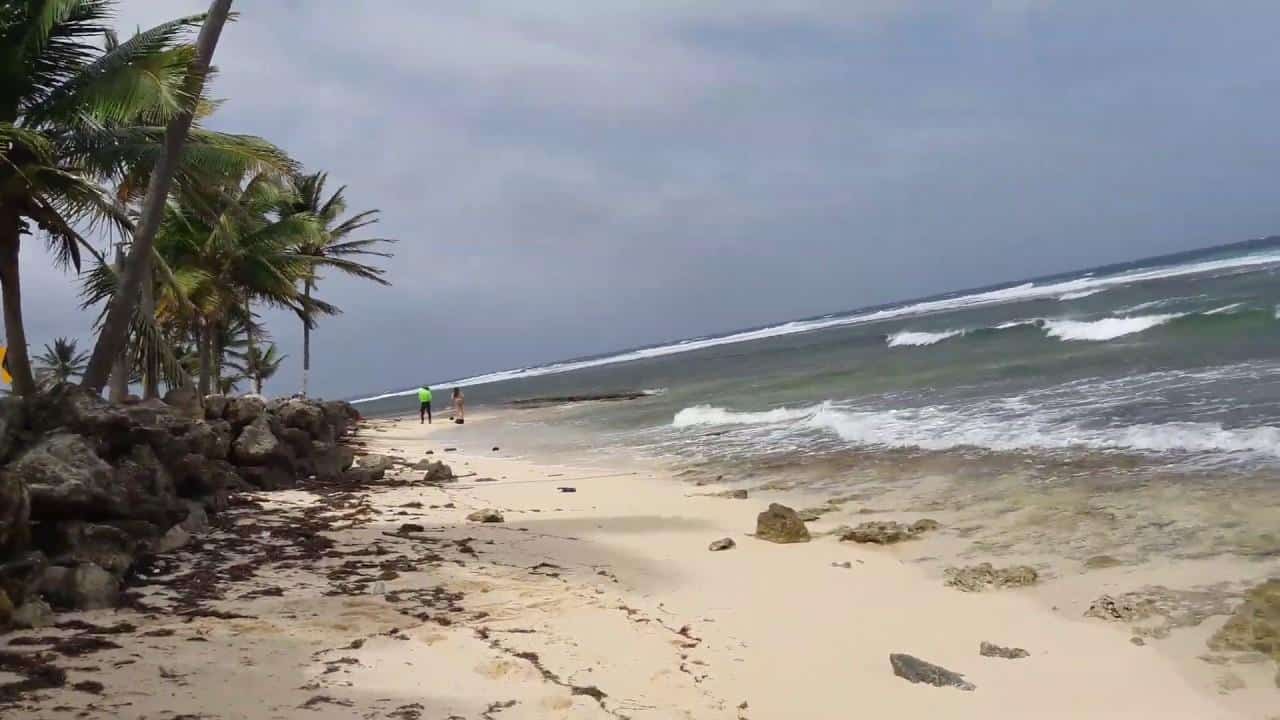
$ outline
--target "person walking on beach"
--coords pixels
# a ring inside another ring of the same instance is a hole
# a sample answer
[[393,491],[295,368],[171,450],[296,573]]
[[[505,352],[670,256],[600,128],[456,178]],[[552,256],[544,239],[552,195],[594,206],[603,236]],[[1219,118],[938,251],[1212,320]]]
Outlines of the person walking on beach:
[[464,397],[460,388],[455,387],[452,392],[452,399],[456,424],[462,424],[465,422],[464,415]]
[[423,385],[418,390],[418,396],[420,404],[420,424],[424,423],[431,423],[431,409],[432,393],[428,385]]

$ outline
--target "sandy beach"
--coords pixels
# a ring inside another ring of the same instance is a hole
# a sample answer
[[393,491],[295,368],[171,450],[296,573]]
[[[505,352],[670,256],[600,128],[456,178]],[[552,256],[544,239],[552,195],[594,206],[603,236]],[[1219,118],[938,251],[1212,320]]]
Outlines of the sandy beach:
[[[848,501],[810,524],[809,543],[777,544],[754,538],[756,515],[773,502],[808,508],[821,498],[753,490],[745,500],[724,496],[722,485],[699,486],[625,463],[568,466],[522,454],[520,437],[476,444],[486,418],[477,414],[464,426],[404,419],[368,421],[355,440],[361,451],[401,459],[381,482],[358,487],[326,486],[242,496],[206,536],[148,568],[128,608],[59,616],[60,627],[16,632],[0,640],[3,650],[34,650],[67,676],[65,688],[26,690],[4,714],[16,718],[607,718],[1056,718],[1277,718],[1280,706],[1273,663],[1208,653],[1204,641],[1227,617],[1214,617],[1165,641],[1137,639],[1127,623],[1085,618],[1083,611],[1118,575],[1103,575],[1091,591],[1043,587],[961,592],[900,556],[901,549],[841,542],[827,531],[859,520],[859,503]],[[894,674],[889,654],[902,652],[962,674],[975,690],[910,683]],[[436,485],[423,483],[423,461],[444,460],[459,478]],[[1025,649],[1028,657],[1012,659],[979,655],[981,642]],[[482,508],[499,510],[504,522],[474,523],[467,516]],[[735,548],[711,553],[708,544],[732,538]]]

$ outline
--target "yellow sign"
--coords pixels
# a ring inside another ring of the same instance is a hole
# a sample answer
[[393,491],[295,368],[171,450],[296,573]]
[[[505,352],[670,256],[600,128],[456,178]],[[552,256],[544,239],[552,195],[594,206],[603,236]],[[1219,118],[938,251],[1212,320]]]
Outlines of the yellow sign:
[[0,379],[6,384],[12,384],[12,377],[9,371],[8,363],[7,348],[3,346],[0,346]]

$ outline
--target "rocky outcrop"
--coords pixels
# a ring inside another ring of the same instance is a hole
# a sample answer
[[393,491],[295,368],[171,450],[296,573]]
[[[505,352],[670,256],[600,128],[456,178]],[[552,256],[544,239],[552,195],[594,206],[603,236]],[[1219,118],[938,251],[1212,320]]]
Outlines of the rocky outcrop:
[[1084,616],[1110,621],[1131,622],[1141,620],[1154,614],[1156,610],[1153,603],[1149,600],[1140,600],[1128,597],[1115,598],[1109,595],[1104,595],[1091,603]]
[[[1247,592],[1243,603],[1223,626],[1209,639],[1209,647],[1214,650],[1261,652],[1280,664],[1280,579],[1272,579],[1253,588]],[[1277,685],[1280,686],[1280,674],[1277,674]]]
[[996,568],[990,563],[983,563],[975,566],[960,568],[947,568],[944,572],[946,585],[967,592],[979,592],[983,590],[1030,586],[1038,583],[1038,572],[1030,566],[1013,566],[1005,568]]
[[766,511],[760,513],[757,518],[756,537],[765,540],[776,543],[794,543],[807,542],[811,539],[807,528],[794,509],[777,503],[772,503]]
[[992,657],[1008,659],[1020,659],[1029,657],[1030,655],[1024,648],[1005,647],[984,641],[980,643],[979,655],[986,657]]
[[922,519],[910,525],[906,525],[896,521],[871,521],[865,522],[853,528],[844,529],[838,536],[841,541],[887,545],[913,539],[926,532],[937,528],[940,524],[930,519]]
[[953,687],[966,691],[976,690],[976,686],[964,679],[963,675],[907,654],[893,653],[889,657],[894,674],[913,683],[927,684],[939,687]]
[[467,517],[468,521],[480,523],[500,523],[504,522],[504,518],[501,512],[495,509],[489,508],[485,508],[470,513]]
[[348,404],[291,400],[269,405],[259,397],[198,397],[188,392],[169,393],[169,403],[153,400],[113,405],[74,386],[63,385],[30,399],[0,398],[0,589],[18,617],[41,615],[43,600],[63,609],[91,609],[115,605],[123,583],[140,558],[181,548],[209,526],[209,515],[226,510],[231,491],[288,487],[314,476],[323,481],[336,479],[353,464],[353,451],[337,443],[359,416]]

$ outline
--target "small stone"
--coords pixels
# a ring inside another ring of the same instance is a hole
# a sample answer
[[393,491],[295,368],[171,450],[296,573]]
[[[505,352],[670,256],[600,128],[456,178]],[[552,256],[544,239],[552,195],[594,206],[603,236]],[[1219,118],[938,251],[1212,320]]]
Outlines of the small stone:
[[734,548],[736,545],[735,541],[731,538],[726,538],[728,537],[711,542],[707,548],[711,551],[721,551]]
[[758,515],[757,519],[756,538],[776,543],[793,543],[806,542],[810,541],[810,535],[803,522],[792,508],[776,503],[772,503],[767,510]]
[[419,524],[413,523],[405,523],[398,528],[398,532],[402,534],[416,532],[425,532],[425,527]]
[[425,483],[433,484],[452,481],[456,479],[454,473],[450,467],[442,462],[437,461],[427,463],[424,478]]
[[30,598],[26,603],[15,610],[12,616],[12,624],[16,627],[22,629],[36,629],[50,626],[54,624],[56,620],[53,610],[42,598]]
[[1129,641],[1136,646],[1145,646],[1146,642],[1143,638],[1136,636],[1132,636]]
[[492,447],[492,452],[499,452],[500,450],[501,449],[497,446],[493,446],[495,447]]
[[731,499],[748,499],[748,491],[745,489],[735,489],[723,492],[720,496]]
[[1105,569],[1119,566],[1123,564],[1119,559],[1106,555],[1098,555],[1088,558],[1084,563],[1084,567],[1089,570],[1094,570]]
[[845,569],[852,569],[852,563],[848,561],[843,561],[841,562],[832,562],[831,565],[833,567]]
[[557,487],[557,490],[562,493],[576,493],[576,488],[565,486]]
[[889,657],[894,674],[913,683],[921,683],[933,685],[939,687],[953,687],[967,691],[972,691],[976,689],[975,685],[965,680],[962,675],[906,654],[893,653]]
[[490,508],[485,508],[470,513],[467,517],[467,521],[482,523],[500,523],[504,522],[503,515],[498,510]]
[[1005,647],[984,641],[980,645],[980,655],[987,657],[996,657],[1008,659],[1019,659],[1029,657],[1029,653],[1023,648]]

